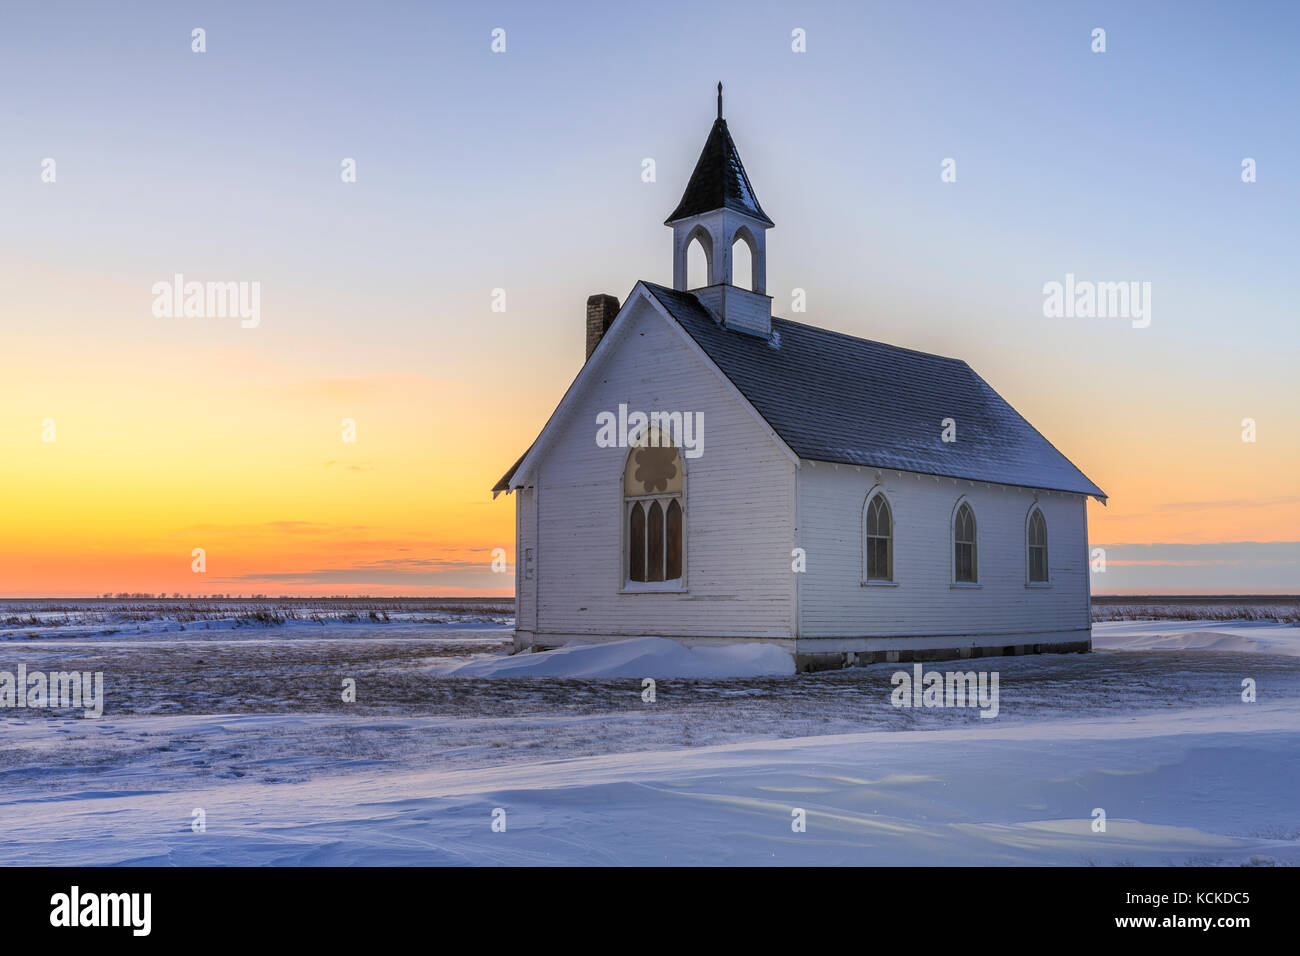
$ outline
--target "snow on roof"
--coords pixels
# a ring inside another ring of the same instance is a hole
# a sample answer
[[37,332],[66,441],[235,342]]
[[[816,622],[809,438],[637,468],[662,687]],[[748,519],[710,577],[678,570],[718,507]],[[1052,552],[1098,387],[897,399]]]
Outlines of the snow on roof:
[[[642,285],[684,329],[799,458],[1088,495],[1103,499],[1107,496],[963,361],[893,346],[774,317],[771,339],[726,330],[693,294],[642,281]],[[493,493],[508,492],[515,473],[527,455],[527,451],[493,488]],[[942,442],[943,420],[955,421],[957,441]]]
[[[774,349],[766,339],[731,332],[719,324],[694,295],[643,281],[645,287],[683,327],[791,449],[802,459],[882,468],[1105,497],[1104,492],[1092,482],[963,361],[897,347],[774,317],[771,326],[781,345]],[[955,419],[957,441],[941,441],[943,419]]]

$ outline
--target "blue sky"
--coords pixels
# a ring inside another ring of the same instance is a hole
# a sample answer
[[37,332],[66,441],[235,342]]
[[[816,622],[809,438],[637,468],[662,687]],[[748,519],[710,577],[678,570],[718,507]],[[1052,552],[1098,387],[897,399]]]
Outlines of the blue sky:
[[[9,227],[0,236],[9,304],[0,313],[16,350],[145,347],[157,332],[119,317],[116,297],[175,272],[262,280],[271,321],[256,342],[259,360],[310,364],[318,375],[424,375],[476,396],[487,452],[465,485],[490,484],[538,429],[581,360],[581,303],[592,291],[625,295],[638,278],[671,283],[669,231],[664,228],[714,116],[714,83],[726,83],[726,115],[760,200],[777,225],[768,238],[768,283],[777,314],[788,315],[791,289],[807,290],[806,322],[965,359],[1113,496],[1108,512],[1092,511],[1094,541],[1150,546],[1262,540],[1261,523],[1293,543],[1300,533],[1293,451],[1298,351],[1295,286],[1300,248],[1300,3],[243,3],[50,3],[14,6],[0,34],[0,204]],[[1153,283],[1153,326],[1139,332],[1118,321],[1052,322],[1042,318],[1042,285],[1065,276]],[[1237,529],[1233,504],[1186,536],[1141,517],[1197,500],[1271,502],[1268,521]],[[1261,420],[1259,456],[1241,460],[1237,425],[1246,414]],[[505,316],[487,312],[489,291],[503,286],[511,297]],[[39,183],[41,158],[58,160],[57,190]],[[357,160],[357,183],[340,187],[342,158]],[[1257,160],[1258,182],[1240,182],[1242,158]],[[939,183],[940,163],[956,159],[957,183]],[[506,30],[506,53],[491,53],[491,30]],[[806,30],[807,53],[791,52],[792,29]],[[192,28],[206,30],[206,53],[191,52]],[[1090,50],[1093,28],[1106,29],[1106,53]],[[58,328],[32,318],[42,307],[58,311]],[[656,182],[641,182],[642,159],[656,160]],[[1163,469],[1180,476],[1160,499]],[[1183,486],[1203,468],[1204,489]]]

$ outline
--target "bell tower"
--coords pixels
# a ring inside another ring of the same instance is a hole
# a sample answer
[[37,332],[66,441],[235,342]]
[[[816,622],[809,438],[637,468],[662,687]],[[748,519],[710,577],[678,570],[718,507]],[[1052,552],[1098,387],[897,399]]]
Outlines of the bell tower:
[[[766,294],[766,230],[775,225],[759,204],[722,114],[722,84],[718,83],[717,116],[679,204],[664,223],[673,229],[673,285],[676,290],[693,292],[725,327],[760,335],[770,335],[771,299]],[[687,266],[688,248],[696,239],[702,245],[707,265],[706,285],[688,290]],[[748,290],[733,284],[733,247],[737,241],[744,241],[750,251],[752,288]]]

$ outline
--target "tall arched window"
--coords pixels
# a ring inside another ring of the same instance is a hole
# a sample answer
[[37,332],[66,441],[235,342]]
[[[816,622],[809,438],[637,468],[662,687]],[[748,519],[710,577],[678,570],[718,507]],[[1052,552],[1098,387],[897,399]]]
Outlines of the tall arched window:
[[865,512],[864,545],[865,549],[865,569],[867,581],[893,581],[892,545],[893,541],[893,526],[891,510],[883,493],[878,492],[868,500]]
[[1027,531],[1027,561],[1029,581],[1033,583],[1045,583],[1049,581],[1047,534],[1046,523],[1041,511],[1036,506],[1030,513]]
[[953,530],[954,552],[954,580],[959,583],[976,583],[978,579],[977,531],[975,517],[968,503],[962,502],[955,513]]
[[648,583],[680,584],[683,578],[685,538],[682,463],[677,447],[651,445],[633,448],[628,457],[624,475],[624,526],[626,530],[627,580],[629,584]]

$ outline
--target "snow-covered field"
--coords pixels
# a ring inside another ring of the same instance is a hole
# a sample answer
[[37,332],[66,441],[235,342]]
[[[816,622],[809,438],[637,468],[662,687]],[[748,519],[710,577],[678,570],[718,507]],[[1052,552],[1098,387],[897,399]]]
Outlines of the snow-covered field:
[[[24,623],[6,626],[0,608],[0,671],[86,669],[104,673],[104,714],[99,720],[34,709],[0,711],[0,863],[351,864],[686,864],[1300,864],[1300,628],[1260,622],[1108,622],[1094,627],[1095,653],[928,663],[925,670],[997,670],[1001,705],[996,720],[969,708],[894,708],[890,675],[911,665],[883,665],[810,675],[786,675],[768,651],[697,655],[672,644],[505,658],[509,626],[483,612],[288,619],[269,627],[229,614],[182,622],[156,612],[137,621],[92,619],[85,611],[8,614]],[[356,702],[342,702],[343,679],[356,680]],[[643,699],[642,677],[656,677],[654,702]],[[1257,702],[1241,701],[1244,679],[1255,681]],[[796,810],[805,811],[806,832],[792,830]],[[1106,811],[1105,833],[1093,829],[1097,808]],[[495,810],[504,811],[505,832],[492,829]],[[203,810],[206,831],[192,829],[196,809]]]

